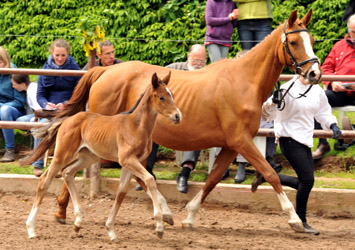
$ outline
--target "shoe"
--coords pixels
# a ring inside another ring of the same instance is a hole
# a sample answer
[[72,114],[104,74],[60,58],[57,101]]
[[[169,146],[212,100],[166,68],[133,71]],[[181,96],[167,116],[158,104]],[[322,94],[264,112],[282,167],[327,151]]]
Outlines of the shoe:
[[330,151],[330,147],[329,145],[319,144],[318,148],[313,152],[312,153],[312,158],[315,160],[322,158],[323,155]]
[[265,180],[261,174],[259,172],[255,171],[255,177],[253,181],[252,182],[251,191],[254,192],[257,190],[258,186],[262,184],[264,181],[265,183]]
[[[344,118],[343,116],[342,123],[343,130],[352,130],[354,129],[351,123],[349,118],[345,116]],[[348,139],[344,139],[344,143],[350,145],[354,140],[350,138]]]
[[245,181],[245,171],[246,163],[239,163],[238,168],[237,174],[236,175],[234,179],[234,182],[237,183],[243,183],[241,182]]
[[315,229],[310,226],[305,222],[303,222],[303,226],[305,231],[303,232],[306,233],[315,235],[319,235],[321,233],[316,229]]
[[137,184],[135,187],[135,190],[137,191],[141,191],[144,189],[139,185],[141,184]]
[[33,171],[35,176],[38,177],[39,177],[43,174],[43,170],[40,168],[34,167]]
[[271,165],[271,166],[277,173],[281,172],[282,168],[282,166],[274,161],[272,158],[268,157],[266,157],[267,162]]
[[176,182],[177,180],[177,190],[182,193],[187,193],[188,191],[188,187],[187,180],[188,178],[184,176],[178,175]]
[[229,169],[227,169],[224,173],[222,177],[221,176],[221,180],[224,180],[229,177],[230,173],[229,174]]
[[10,148],[6,148],[5,150],[5,154],[4,155],[0,160],[0,162],[12,162],[16,160],[15,150]]

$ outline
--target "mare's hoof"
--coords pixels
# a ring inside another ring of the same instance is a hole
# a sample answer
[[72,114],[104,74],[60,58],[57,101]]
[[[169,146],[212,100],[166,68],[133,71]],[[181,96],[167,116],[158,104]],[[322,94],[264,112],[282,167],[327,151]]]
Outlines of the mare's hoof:
[[82,228],[75,225],[74,226],[74,230],[77,234],[80,230]]
[[156,232],[158,237],[159,238],[161,239],[163,236],[163,231],[158,231]]
[[174,225],[174,223],[173,219],[171,215],[166,214],[164,215],[163,216],[163,221],[169,224],[170,225]]
[[63,218],[58,217],[55,213],[55,219],[58,223],[62,224],[66,224],[66,220],[67,219]]
[[290,221],[288,222],[290,226],[295,232],[299,232],[301,233],[305,232],[305,230],[303,226],[301,219],[300,221]]

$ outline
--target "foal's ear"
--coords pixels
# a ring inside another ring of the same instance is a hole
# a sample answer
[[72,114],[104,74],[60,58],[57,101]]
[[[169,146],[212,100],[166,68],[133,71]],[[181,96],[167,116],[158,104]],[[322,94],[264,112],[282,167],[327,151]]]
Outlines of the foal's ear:
[[288,22],[289,28],[293,26],[293,25],[297,19],[298,18],[297,11],[298,10],[294,10],[290,15],[288,19]]
[[159,86],[159,79],[156,73],[155,72],[152,76],[152,85],[154,89],[158,88]]
[[161,80],[167,85],[169,82],[171,74],[171,71],[169,71],[168,75],[163,78],[165,79]]
[[303,17],[301,21],[302,21],[303,24],[307,27],[311,20],[312,16],[312,9],[310,9],[307,14]]

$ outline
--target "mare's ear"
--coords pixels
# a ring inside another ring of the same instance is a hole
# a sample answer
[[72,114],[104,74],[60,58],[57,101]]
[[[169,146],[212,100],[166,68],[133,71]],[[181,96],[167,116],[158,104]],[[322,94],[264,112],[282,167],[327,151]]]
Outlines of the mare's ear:
[[294,10],[290,15],[288,19],[288,23],[289,27],[288,25],[289,28],[293,26],[293,25],[297,19],[298,18],[297,14],[297,10]]
[[307,14],[303,17],[301,21],[302,21],[303,24],[307,27],[311,20],[312,16],[312,9],[310,9]]
[[155,72],[152,76],[152,85],[154,89],[158,88],[159,86],[159,81],[158,77],[156,73]]
[[163,78],[165,79],[161,80],[167,85],[169,82],[171,74],[171,71],[169,71],[168,75]]

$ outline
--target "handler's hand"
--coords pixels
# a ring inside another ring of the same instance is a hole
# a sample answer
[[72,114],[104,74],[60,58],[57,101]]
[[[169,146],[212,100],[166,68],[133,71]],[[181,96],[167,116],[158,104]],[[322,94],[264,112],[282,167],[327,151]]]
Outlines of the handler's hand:
[[339,138],[341,134],[341,130],[339,128],[336,123],[334,123],[330,125],[330,129],[331,128],[333,132],[333,137],[331,138],[335,139]]
[[335,81],[331,83],[332,89],[334,92],[343,92],[348,90],[342,86],[342,82]]

